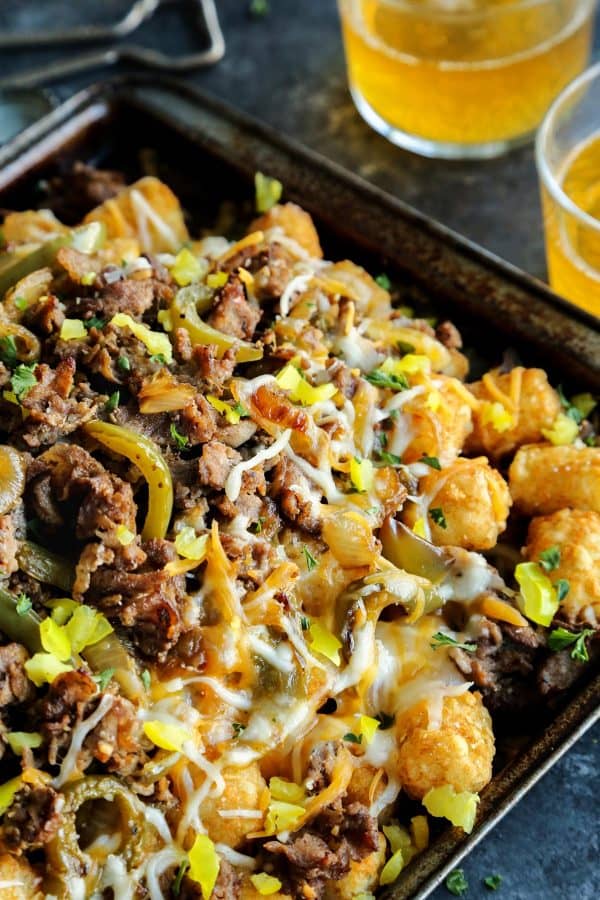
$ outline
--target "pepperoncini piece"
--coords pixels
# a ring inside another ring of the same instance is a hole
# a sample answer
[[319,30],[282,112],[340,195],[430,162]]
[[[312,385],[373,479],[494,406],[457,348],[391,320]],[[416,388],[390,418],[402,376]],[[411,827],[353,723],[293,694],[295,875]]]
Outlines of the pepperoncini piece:
[[142,533],[142,539],[164,538],[170,522],[173,504],[173,487],[171,473],[165,460],[155,443],[149,439],[129,429],[106,422],[95,421],[86,423],[83,427],[86,432],[97,441],[116,453],[123,455],[139,468],[147,482],[149,491],[148,510]]

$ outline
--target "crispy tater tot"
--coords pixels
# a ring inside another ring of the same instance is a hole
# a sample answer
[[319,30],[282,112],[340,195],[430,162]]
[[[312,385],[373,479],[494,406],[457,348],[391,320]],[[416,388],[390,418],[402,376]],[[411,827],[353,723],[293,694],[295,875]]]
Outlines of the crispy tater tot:
[[517,453],[509,469],[509,487],[516,509],[529,516],[550,514],[564,508],[572,508],[600,512],[600,448],[544,445],[523,446]]
[[[483,453],[492,459],[498,459],[512,452],[522,445],[543,440],[542,429],[550,428],[562,408],[557,392],[549,384],[546,373],[542,369],[517,367],[508,373],[501,373],[499,369],[491,370],[479,381],[469,385],[470,390],[481,402],[480,408],[473,413],[473,430],[467,441],[465,449],[467,453]],[[494,408],[502,413],[502,406],[508,415],[496,418],[491,404],[500,404]]]
[[600,618],[600,514],[589,511],[563,509],[551,515],[535,518],[530,523],[525,554],[530,561],[538,561],[542,552],[557,546],[560,552],[560,563],[551,573],[551,580],[566,579],[569,585],[569,591],[561,602],[561,614],[571,621],[581,620],[595,625]]
[[[507,484],[498,471],[492,468],[486,458],[480,457],[472,460],[460,458],[440,471],[432,469],[431,473],[420,481],[419,491],[428,500],[428,510],[441,509],[444,520],[427,515],[432,541],[437,545],[456,546],[471,550],[485,550],[495,546],[499,534],[505,529],[511,503],[511,499]],[[411,528],[419,516],[428,514],[418,505],[410,504],[403,512],[403,519]]]
[[3,900],[42,900],[44,895],[40,888],[42,881],[23,857],[17,858],[9,854],[1,854],[0,859],[0,895]]
[[284,234],[293,239],[313,257],[322,258],[323,254],[318,235],[311,216],[304,210],[295,204],[289,203],[275,205],[265,214],[253,220],[249,227],[247,232],[265,231],[277,227],[281,228]]
[[490,715],[483,705],[480,694],[466,692],[458,696],[444,697],[441,727],[429,729],[430,722],[427,701],[422,701],[397,717],[397,732],[399,744],[398,759],[398,773],[403,789],[412,797],[420,800],[432,788],[449,784],[458,792],[466,791],[479,792],[491,779],[494,750],[494,739]]
[[259,808],[259,801],[266,784],[257,765],[253,764],[245,768],[237,769],[226,769],[222,772],[225,783],[225,790],[219,798],[207,798],[201,806],[200,815],[210,837],[215,842],[222,842],[234,847],[238,846],[249,833],[259,830],[263,819],[259,814],[254,818],[221,816],[221,812],[229,810],[247,809],[254,810]]
[[325,886],[324,900],[352,900],[362,893],[368,893],[375,890],[378,883],[379,874],[385,862],[386,850],[386,840],[380,832],[378,849],[359,860],[351,860],[350,865],[350,871],[340,879],[328,881]]
[[390,297],[389,292],[380,286],[365,269],[349,260],[344,260],[328,266],[319,273],[320,280],[324,286],[330,285],[330,290],[335,293],[339,292],[348,297],[353,301],[357,313],[361,316],[388,316],[391,310]]
[[467,394],[465,386],[456,379],[448,376],[436,375],[433,381],[433,388],[418,395],[403,405],[395,427],[400,437],[404,435],[410,437],[406,447],[396,444],[395,439],[389,441],[389,450],[402,456],[404,463],[416,462],[424,455],[438,457],[442,464],[448,464],[458,456],[472,428],[472,410],[465,398]]

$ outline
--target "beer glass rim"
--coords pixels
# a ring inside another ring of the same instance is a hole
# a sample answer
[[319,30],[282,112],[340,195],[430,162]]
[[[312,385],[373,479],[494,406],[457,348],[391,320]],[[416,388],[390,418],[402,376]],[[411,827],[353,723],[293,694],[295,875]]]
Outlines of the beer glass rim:
[[[588,227],[600,232],[600,220],[581,209],[563,190],[561,183],[552,170],[548,160],[548,146],[555,132],[561,113],[565,107],[580,90],[595,81],[600,82],[600,61],[583,72],[566,87],[557,97],[549,108],[537,133],[535,144],[535,158],[539,176],[542,184],[558,205]],[[600,118],[597,128],[600,132]]]
[[[510,5],[500,4],[491,7],[487,6],[483,8],[462,8],[454,9],[450,6],[444,7],[437,3],[435,5],[423,4],[422,0],[378,0],[381,6],[393,7],[437,19],[449,21],[470,21],[492,19],[530,8],[542,7],[552,5],[556,0],[515,0]],[[575,6],[593,6],[598,0],[574,0]]]

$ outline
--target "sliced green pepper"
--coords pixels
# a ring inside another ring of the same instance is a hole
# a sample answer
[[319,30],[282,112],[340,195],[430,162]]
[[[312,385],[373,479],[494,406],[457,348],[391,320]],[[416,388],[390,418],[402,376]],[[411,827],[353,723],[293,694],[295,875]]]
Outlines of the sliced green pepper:
[[17,555],[20,569],[38,581],[55,586],[66,592],[70,593],[75,577],[75,567],[69,560],[31,541],[24,541],[20,546]]
[[4,254],[0,259],[0,297],[3,297],[10,287],[34,271],[53,265],[58,250],[67,246],[85,253],[91,253],[100,248],[105,240],[106,230],[103,223],[92,222],[84,226],[74,229],[67,234],[58,236],[43,244],[27,255],[23,256],[15,252]]
[[119,815],[122,844],[117,853],[130,872],[141,864],[154,843],[153,835],[147,824],[144,805],[126,786],[111,776],[87,776],[63,788],[64,806],[61,811],[61,827],[54,838],[45,847],[51,875],[46,890],[63,900],[71,898],[71,878],[84,876],[86,883],[86,896],[94,895],[101,876],[101,871],[92,856],[86,853],[80,846],[77,825],[77,815],[84,803],[102,800],[115,804]]
[[17,612],[17,598],[4,589],[0,587],[0,630],[10,639],[24,645],[31,654],[42,651],[39,626],[41,620],[32,608],[22,613]]
[[138,433],[123,427],[100,421],[85,423],[83,427],[87,434],[114,452],[124,456],[139,468],[147,482],[149,491],[148,510],[142,533],[143,539],[164,538],[170,522],[173,504],[173,487],[171,473],[165,460],[157,446],[154,442]]
[[258,360],[263,357],[262,349],[250,343],[243,341],[219,331],[202,320],[198,314],[195,302],[189,302],[189,294],[185,294],[184,289],[176,294],[171,304],[171,320],[173,328],[182,327],[188,332],[193,344],[218,346],[221,355],[231,348],[235,348],[237,362],[245,362]]
[[380,530],[379,537],[382,543],[383,556],[400,569],[427,579],[433,584],[439,584],[447,576],[450,564],[442,550],[431,543],[419,537],[404,525],[391,517],[387,517]]

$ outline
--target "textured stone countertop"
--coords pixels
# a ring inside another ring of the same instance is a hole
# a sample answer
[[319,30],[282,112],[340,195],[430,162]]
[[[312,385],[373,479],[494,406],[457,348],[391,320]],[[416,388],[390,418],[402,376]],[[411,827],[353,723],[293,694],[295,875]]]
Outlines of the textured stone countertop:
[[[255,21],[247,16],[247,0],[216,0],[228,46],[225,59],[213,69],[189,75],[188,79],[306,144],[540,278],[544,278],[545,268],[537,186],[531,145],[498,160],[470,163],[425,160],[395,148],[367,128],[355,111],[348,94],[335,0],[270,0],[270,15]],[[469,856],[462,866],[470,884],[468,898],[494,897],[515,900],[593,900],[600,895],[599,859],[600,727],[588,733]],[[138,40],[176,55],[193,44],[173,9],[166,8],[136,34]],[[2,61],[14,71],[50,56],[23,52]],[[504,877],[500,888],[494,895],[483,886],[483,877],[496,872]],[[63,97],[93,78],[72,80],[58,91]],[[22,12],[33,4],[15,0],[9,10]],[[437,900],[451,896],[443,886],[432,895]],[[595,57],[600,56],[600,26],[596,27]],[[12,12],[0,10],[0,26]],[[90,0],[79,0],[82,7],[97,8]]]

